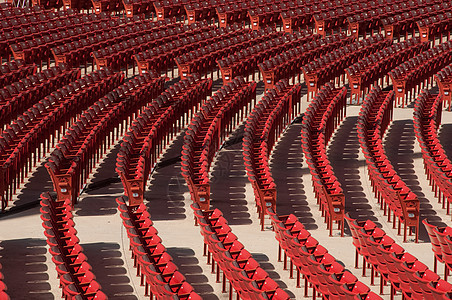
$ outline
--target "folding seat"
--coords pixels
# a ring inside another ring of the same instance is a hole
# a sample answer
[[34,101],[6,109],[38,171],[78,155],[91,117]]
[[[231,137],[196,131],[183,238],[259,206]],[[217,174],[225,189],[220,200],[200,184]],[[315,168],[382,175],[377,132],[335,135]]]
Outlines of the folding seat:
[[72,299],[77,299],[76,297],[81,295],[80,291],[79,291],[69,274],[67,274],[64,276],[60,278],[65,278],[66,281],[67,279],[67,284],[64,285],[64,287],[63,294]]
[[96,278],[96,277],[91,271],[87,271],[79,276],[77,276],[78,284],[77,282],[78,286],[82,287],[88,287]]
[[436,235],[434,230],[436,227],[432,225],[428,222],[428,219],[424,219],[422,222],[424,225],[429,236],[431,244],[432,244],[432,250],[434,254],[434,272],[436,272],[437,268],[437,261],[444,262],[442,256],[442,251],[441,244],[437,236]]
[[356,283],[342,285],[342,289],[345,293],[346,295],[345,299],[356,299],[356,297],[359,297],[364,294],[368,294],[370,290],[369,289],[366,285],[359,281],[354,282]]
[[[84,286],[81,287],[83,291],[83,295],[88,297],[92,296],[93,298],[96,294],[96,297],[99,290],[100,292],[101,286],[96,280],[91,280],[93,281],[89,282],[88,286],[84,287]],[[104,296],[103,294],[100,295]]]
[[175,271],[173,274],[169,275],[169,277],[167,281],[169,286],[170,286],[172,292],[177,293],[182,289],[181,294],[189,293],[194,290],[193,289],[186,281],[184,275],[178,271]]
[[152,264],[150,264],[146,269],[145,273],[146,277],[145,294],[148,295],[148,291],[150,290],[151,291],[151,295],[155,293],[157,297],[157,295],[160,289],[162,289],[164,284],[164,280],[156,270]]
[[[79,252],[77,256],[71,255],[73,256],[69,257],[69,261],[67,261],[67,256],[65,256],[66,260],[65,263],[68,268],[69,266],[71,276],[75,278],[80,277],[82,277],[88,272],[92,274],[91,271],[92,267],[91,266],[87,261],[87,257],[82,253],[84,252]],[[55,262],[55,258],[51,260]],[[88,275],[88,277],[86,278],[88,278],[92,275]],[[69,262],[69,265],[66,263]]]
[[430,288],[435,299],[449,299],[452,294],[452,284],[444,280],[440,279],[438,281],[434,281],[429,283],[428,287]]

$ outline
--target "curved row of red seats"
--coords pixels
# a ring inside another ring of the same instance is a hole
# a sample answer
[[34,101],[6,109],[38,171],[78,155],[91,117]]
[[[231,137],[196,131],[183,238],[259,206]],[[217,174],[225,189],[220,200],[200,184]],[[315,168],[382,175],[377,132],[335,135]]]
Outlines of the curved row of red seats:
[[196,73],[207,76],[208,73],[213,73],[216,68],[218,71],[216,61],[225,57],[230,53],[236,52],[253,45],[260,43],[265,40],[272,38],[280,34],[276,30],[269,28],[263,30],[255,31],[245,28],[243,28],[240,35],[223,40],[192,51],[175,58],[177,64],[179,69],[179,76],[183,78],[189,74]]
[[331,52],[326,53],[317,59],[309,62],[302,67],[304,78],[308,88],[308,96],[311,94],[315,94],[319,88],[328,82],[334,82],[342,77],[342,81],[345,85],[345,78],[346,68],[363,58],[373,53],[381,50],[391,45],[392,41],[385,39],[381,34],[377,34],[370,37],[344,46]]
[[121,19],[121,22],[111,22],[109,30],[104,32],[102,35],[90,35],[84,38],[55,47],[51,49],[56,65],[63,62],[73,67],[77,67],[81,64],[86,64],[91,59],[91,53],[99,50],[102,48],[116,44],[132,38],[139,38],[146,34],[152,34],[152,33],[163,29],[163,26],[170,26],[164,21],[155,22],[134,17],[133,18]]
[[275,237],[279,244],[279,260],[281,260],[282,249],[284,252],[284,265],[287,266],[287,257],[290,257],[290,266],[291,278],[294,264],[297,272],[297,286],[300,286],[300,273],[304,276],[305,297],[308,297],[308,289],[311,285],[313,297],[319,293],[325,298],[332,299],[359,299],[376,300],[382,298],[371,291],[369,287],[360,281],[338,261],[308,232],[296,216],[292,214],[284,216],[278,216],[270,207],[268,211],[270,216],[275,233]]
[[66,15],[62,18],[58,19],[50,19],[33,26],[30,26],[19,31],[14,31],[9,34],[5,34],[6,41],[5,42],[10,48],[12,53],[16,59],[23,59],[27,62],[47,61],[49,63],[52,48],[70,42],[98,34],[102,34],[109,30],[109,25],[115,25],[117,21],[106,22],[105,20],[112,18],[109,16],[91,17],[81,14],[75,14],[71,15]]
[[449,64],[439,71],[438,72],[438,73],[434,75],[434,78],[436,82],[443,100],[443,103],[444,107],[449,106],[449,111],[451,111],[452,93],[451,95],[452,89],[452,64]]
[[0,16],[2,20],[7,20],[16,19],[21,17],[34,15],[38,15],[45,9],[44,7],[37,4],[36,5],[28,6],[19,6],[13,5],[13,1],[9,0],[6,0],[9,2],[2,2],[0,5],[3,7],[0,7]]
[[15,7],[11,4],[13,3],[6,2],[2,2],[1,4],[0,2],[0,11],[9,9],[13,9]]
[[[358,221],[347,216],[347,220],[353,237],[353,242],[358,254],[363,257],[363,264],[371,264],[372,279],[376,271],[380,276],[380,292],[383,293],[384,286],[389,282],[391,286],[391,299],[397,292],[401,292],[404,297],[412,299],[449,299],[452,294],[452,284],[442,279],[434,272],[410,253],[406,251],[372,221]],[[364,266],[363,273],[365,272]]]
[[443,36],[447,36],[447,40],[450,40],[450,29],[452,25],[452,12],[448,11],[444,11],[446,12],[440,14],[428,17],[421,20],[417,21],[417,25],[419,30],[421,39],[425,41],[433,40],[434,45],[436,38],[440,37],[440,42],[443,38]]
[[192,200],[200,206],[204,210],[210,209],[210,184],[209,175],[210,167],[215,155],[227,137],[239,123],[243,121],[249,111],[251,103],[256,99],[256,82],[245,82],[244,79],[239,77],[225,85],[206,102],[202,106],[200,110],[192,119],[185,134],[182,152],[181,172],[188,186]]
[[298,7],[294,9],[286,11],[282,11],[280,14],[280,18],[282,23],[283,29],[286,32],[292,33],[302,29],[308,29],[312,23],[313,18],[309,7],[305,6],[306,7]]
[[[123,183],[125,192],[130,197],[124,196],[117,199],[119,211],[130,240],[130,246],[137,270],[137,276],[141,276],[141,284],[145,286],[145,296],[155,297],[159,299],[201,299],[201,297],[193,291],[193,287],[187,282],[183,274],[178,271],[178,267],[172,262],[172,258],[164,247],[156,229],[152,225],[151,218],[143,202],[144,187],[151,171],[165,147],[170,141],[186,124],[185,115],[189,118],[210,92],[212,82],[208,79],[202,80],[197,76],[188,78],[180,81],[154,99],[133,123],[130,130],[123,140],[117,160],[117,170]],[[140,186],[141,190],[136,187]]]
[[357,12],[352,16],[348,17],[349,28],[351,33],[356,37],[365,36],[367,32],[372,31],[372,35],[374,31],[380,32],[385,22],[383,19],[387,19],[403,13],[433,5],[436,3],[440,3],[440,1],[432,0],[423,1],[421,0],[410,1],[398,0],[380,0],[373,9]]
[[346,71],[351,90],[351,98],[354,98],[358,101],[364,97],[375,84],[380,84],[382,87],[386,76],[386,82],[389,82],[389,77],[388,72],[409,59],[421,53],[429,48],[429,43],[425,42],[421,43],[420,37],[416,37],[394,44],[368,56],[365,57],[347,68]]
[[151,13],[153,14],[155,11],[153,4],[154,0],[122,0],[125,11],[125,13],[127,17],[131,17],[137,15],[148,15]]
[[153,2],[153,3],[157,18],[157,20],[159,20],[167,18],[175,18],[183,16],[185,12],[184,5],[185,5],[198,2],[197,0],[187,0],[183,1],[179,0],[158,0]]
[[308,43],[286,51],[258,64],[260,72],[263,78],[265,89],[272,89],[276,83],[282,79],[294,79],[298,76],[299,82],[302,67],[309,62],[333,50],[353,42],[354,38],[343,33],[327,37],[313,40]]
[[158,232],[154,227],[146,206],[142,203],[137,206],[130,206],[126,205],[128,201],[127,197],[122,196],[116,199],[122,220],[130,241],[130,248],[134,262],[134,266],[137,270],[137,276],[141,276],[141,285],[145,285],[145,296],[158,299],[202,300],[202,299],[193,289],[190,283],[187,282],[185,276],[179,271],[177,266],[163,244]]
[[87,257],[83,252],[83,248],[80,244],[74,224],[72,210],[72,203],[68,200],[58,201],[50,193],[46,192],[41,194],[40,208],[41,214],[42,224],[49,248],[49,252],[52,256],[52,260],[56,266],[62,292],[62,296],[66,299],[95,299],[102,300],[108,298],[101,290],[101,286],[96,280],[96,276],[92,271],[92,267],[87,261]]
[[312,16],[315,22],[316,32],[324,37],[328,32],[332,34],[336,31],[343,31],[348,29],[348,17],[352,16],[359,12],[366,10],[374,10],[382,6],[376,6],[374,1],[370,6],[368,2],[353,1],[344,1],[340,4],[336,3],[335,7],[322,12],[316,13]]
[[[77,28],[84,24],[94,24],[102,26],[101,21],[112,20],[110,16],[107,15],[93,16],[74,12],[73,10],[64,10],[56,12],[49,10],[42,10],[34,15],[28,16],[21,16],[16,19],[4,20],[0,22],[1,31],[5,34],[4,38],[12,43],[16,43],[38,37],[42,37],[42,35],[55,33],[65,28],[69,30]],[[108,23],[103,25],[104,28]]]
[[311,174],[313,187],[319,207],[324,217],[331,236],[333,228],[333,221],[338,222],[342,237],[344,232],[344,219],[345,199],[341,185],[334,173],[326,152],[326,147],[335,129],[345,117],[346,109],[346,98],[347,90],[345,87],[341,88],[336,88],[330,83],[326,83],[320,90],[307,109],[302,121],[302,125],[301,136],[303,152]]
[[393,228],[398,222],[398,234],[400,234],[402,222],[404,225],[404,242],[407,238],[407,228],[410,228],[410,233],[415,230],[415,241],[418,242],[419,228],[419,217],[420,203],[417,197],[399,176],[388,159],[384,150],[382,138],[387,128],[392,120],[392,116],[394,103],[394,91],[383,91],[379,86],[375,86],[366,97],[362,106],[358,120],[358,135],[362,150],[365,156],[368,169],[369,178],[375,194],[380,204],[380,208],[384,210],[384,214],[388,216],[388,222],[391,221],[391,212],[393,212]]
[[65,10],[73,9],[74,10],[79,11],[85,9],[90,9],[94,6],[93,5],[91,0],[62,0],[62,5]]
[[408,5],[400,0],[385,0],[381,1],[370,1],[366,2],[344,1],[327,2],[315,4],[311,6],[302,5],[290,10],[281,12],[280,17],[282,21],[284,31],[288,32],[292,32],[301,28],[315,27],[318,34],[325,36],[328,31],[342,30],[348,26],[349,30],[355,38],[365,34],[369,29],[378,27],[379,15],[388,14],[388,7],[391,7],[394,14],[399,13],[403,7]]
[[154,11],[153,1],[149,0],[93,0],[62,0],[62,6],[66,9],[73,9],[78,11],[86,9],[87,10],[91,10],[97,14],[107,13],[125,11],[125,17],[131,17],[139,15],[148,15],[155,12]]
[[13,31],[19,30],[30,26],[30,24],[37,25],[47,20],[63,18],[64,16],[76,14],[73,10],[69,10],[59,13],[48,10],[45,10],[38,5],[31,7],[14,7],[14,9],[10,8],[11,9],[0,10],[0,15],[1,19],[0,24],[0,30],[4,33],[8,32],[13,33]]
[[[301,29],[315,28],[315,15],[319,20],[322,18],[321,15],[326,13],[337,8],[342,8],[348,5],[352,6],[355,1],[315,1],[310,5],[306,5],[302,1],[297,1],[297,4],[294,9],[287,10],[281,11],[280,16],[283,26],[283,30],[287,32],[292,32]],[[317,33],[325,37],[325,30],[317,28]]]
[[271,5],[272,1],[268,0],[250,1],[241,3],[237,3],[231,0],[211,0],[207,2],[196,0],[183,1],[177,0],[161,0],[157,1],[154,1],[154,7],[157,15],[157,19],[161,19],[171,17],[180,17],[187,13],[188,23],[190,24],[198,21],[211,19],[215,14],[215,10],[217,11],[220,27],[230,25],[244,21],[247,16],[247,9],[258,6]]
[[313,35],[308,31],[299,31],[292,33],[286,33],[282,35],[255,45],[248,47],[221,59],[216,61],[220,69],[224,85],[237,76],[243,76],[247,78],[250,74],[254,78],[259,64],[281,53],[300,46],[320,37],[319,35]]
[[421,7],[385,18],[380,21],[383,26],[385,30],[385,34],[386,38],[393,40],[396,36],[400,42],[400,36],[403,35],[407,38],[410,33],[413,37],[417,26],[417,21],[421,20],[428,17],[442,13],[449,10],[452,4],[448,2],[444,2],[439,0],[432,0],[430,5],[425,6]]
[[124,137],[118,155],[116,165],[116,171],[120,176],[126,195],[130,201],[129,205],[138,205],[143,202],[147,179],[154,168],[162,152],[166,146],[175,135],[183,129],[201,104],[207,97],[211,93],[212,83],[211,79],[202,79],[198,76],[190,76],[185,79],[180,81],[165,91],[152,102],[148,106],[133,122],[129,130]]
[[31,3],[32,6],[34,6],[38,5],[46,9],[57,9],[61,8],[63,4],[62,0],[32,0]]
[[[216,13],[215,9],[218,5],[217,0],[212,0],[208,1],[205,1],[192,3],[183,5],[186,12],[188,23],[189,24],[203,20],[211,20],[215,17]],[[226,0],[229,2],[231,0]]]
[[7,125],[26,110],[52,92],[71,82],[75,81],[79,75],[79,70],[75,69],[70,69],[64,64],[44,70],[41,72],[27,76],[9,85],[4,86],[0,91],[0,127],[3,131]]
[[202,210],[196,202],[191,205],[198,225],[200,225],[201,233],[204,238],[204,255],[207,251],[207,262],[212,264],[212,272],[215,272],[215,264],[217,264],[216,273],[218,282],[220,279],[220,269],[223,273],[223,292],[226,292],[226,278],[230,283],[230,287],[229,300],[231,300],[233,295],[232,290],[235,289],[237,296],[243,299],[259,299],[285,300],[290,299],[289,295],[283,290],[279,286],[260,265],[245,248],[232,231],[222,213],[219,209],[209,210]]
[[33,165],[36,165],[37,158],[41,158],[50,147],[50,136],[60,136],[61,132],[65,130],[75,115],[80,113],[85,109],[121,83],[123,77],[118,73],[112,73],[108,68],[91,73],[71,83],[47,96],[18,117],[14,122],[3,131],[0,137],[0,162],[2,166],[0,192],[3,210],[13,196],[20,184],[25,179]]
[[276,209],[277,201],[277,195],[276,186],[273,179],[269,165],[269,157],[277,140],[284,130],[300,112],[301,106],[301,85],[289,85],[287,80],[281,80],[275,86],[275,88],[266,92],[259,103],[254,108],[247,120],[245,126],[245,131],[242,144],[244,163],[248,178],[252,185],[261,226],[262,231],[264,228],[265,216],[269,207]]
[[46,166],[52,181],[59,200],[70,199],[74,206],[80,193],[87,181],[94,167],[114,142],[129,125],[129,120],[141,110],[148,102],[155,98],[163,91],[165,78],[161,77],[153,78],[150,73],[145,73],[140,76],[136,76],[107,94],[97,101],[82,113],[76,122],[72,124],[49,157]]
[[274,26],[280,19],[280,13],[285,11],[289,11],[295,9],[300,6],[298,2],[288,1],[279,1],[263,6],[253,7],[248,10],[248,16],[250,20],[251,28],[254,30],[258,30],[265,27]]
[[[21,22],[3,21],[2,24],[4,34],[0,35],[0,43],[6,48],[2,50],[2,56],[5,57],[5,54],[11,55],[11,49],[19,53],[23,47],[28,48],[27,43],[34,47],[34,44],[42,44],[43,40],[50,43],[51,41],[49,35],[66,39],[79,35],[82,37],[95,33],[101,33],[107,31],[109,26],[117,26],[118,20],[105,15],[95,17],[90,15],[71,13],[67,11],[61,11],[58,13],[50,11],[43,11],[39,15],[27,18]],[[21,24],[27,22],[30,22],[25,26]],[[57,35],[61,32],[61,36]]]
[[[219,26],[224,27],[230,25],[243,23],[249,17],[248,10],[266,6],[270,6],[276,2],[274,1],[249,1],[237,3],[231,0],[211,0],[210,3],[203,3],[199,5],[198,3],[193,3],[185,6],[189,22],[192,22],[204,19],[212,19],[216,15],[219,21]],[[289,2],[287,1],[275,1],[279,4],[283,2]]]
[[[312,26],[316,15],[318,17],[332,9],[339,9],[344,5],[351,5],[354,1],[352,1],[335,1],[334,3],[329,1],[319,1],[309,6],[300,1],[282,1],[275,3],[271,3],[266,5],[248,9],[248,14],[252,28],[256,30],[262,27],[271,26],[279,22],[284,16],[285,20],[283,23],[285,31],[289,32],[295,30],[293,29],[307,28]],[[297,17],[292,20],[296,20],[293,27],[287,28],[287,14],[293,12]],[[323,35],[324,36],[322,29],[316,33]],[[297,22],[300,24],[295,24]]]
[[[447,41],[449,42],[442,43],[421,53],[400,65],[391,71],[389,73],[392,81],[396,99],[396,105],[401,103],[403,108],[407,102],[413,100],[413,96],[422,88],[430,86],[433,84],[433,76],[450,63],[452,56],[452,41]],[[407,99],[408,92],[410,97]]]
[[147,49],[160,46],[181,38],[188,36],[193,33],[199,33],[208,31],[212,28],[205,23],[198,23],[190,25],[184,25],[181,23],[170,23],[161,28],[154,28],[151,33],[146,34],[138,32],[136,38],[132,37],[119,43],[111,45],[93,52],[92,54],[98,67],[106,66],[110,66],[115,69],[119,69],[122,67],[127,67],[134,62],[134,55],[139,53]]
[[254,7],[255,3],[253,0],[249,1],[243,1],[238,3],[225,0],[220,0],[222,3],[215,7],[216,12],[218,17],[219,27],[225,27],[234,24],[239,24],[244,22],[247,17],[247,11],[249,7]]
[[105,12],[116,12],[124,10],[123,1],[119,0],[92,0],[93,10],[95,14],[99,14]]
[[[209,211],[209,207],[206,203],[210,192],[210,188],[195,196],[194,183],[209,185],[208,175],[210,164],[214,156],[227,136],[233,129],[247,115],[248,107],[251,101],[255,100],[255,90],[256,86],[255,82],[247,83],[241,78],[236,78],[231,82],[223,86],[211,99],[194,118],[190,125],[184,140],[182,155],[182,172],[187,181],[194,203],[192,207],[195,212],[196,222],[203,228],[202,233],[205,237],[205,252],[209,248],[208,263],[212,254],[212,270],[215,270],[215,263],[217,263],[217,279],[220,279],[220,268],[231,284],[230,296],[234,287],[240,297],[248,299],[287,299],[288,295],[280,289],[277,285],[250,255],[232,233],[227,225],[227,221],[222,217],[218,221],[216,218],[221,214],[219,210]],[[229,251],[230,262],[224,262],[217,252],[214,247],[219,247]],[[217,227],[215,236],[208,234],[208,229]],[[215,215],[215,225],[211,222],[209,228],[205,228],[206,222],[213,221],[212,215]],[[220,238],[219,242],[210,243],[211,239]],[[223,291],[226,287],[226,281],[223,281]],[[221,239],[224,235],[228,236],[226,240]],[[236,267],[231,269],[230,264]],[[225,102],[230,103],[224,106]]]
[[193,202],[192,206],[197,224],[201,225],[201,232],[204,237],[204,255],[208,254],[207,262],[212,264],[212,271],[216,271],[218,282],[220,278],[220,269],[223,273],[223,292],[226,292],[226,278],[230,283],[230,298],[234,288],[241,299],[288,299],[288,295],[269,276],[252,257],[232,232],[221,212],[217,209],[212,211],[208,202],[210,189],[202,191],[194,189],[202,185],[210,186],[208,173],[214,156],[228,136],[234,129],[248,114],[251,102],[255,101],[256,93],[256,82],[245,82],[243,78],[239,77],[224,86],[204,104],[200,111],[193,119],[185,136],[182,154],[182,171],[189,187]]
[[289,32],[303,28],[315,27],[318,33],[325,37],[327,29],[331,31],[343,28],[346,23],[346,15],[354,14],[354,11],[362,6],[367,6],[366,3],[358,3],[354,0],[346,1],[317,1],[308,6],[304,3],[300,1],[281,1],[264,5],[260,5],[248,9],[248,15],[250,19],[251,27],[255,30],[268,26],[273,26],[282,21],[284,31]]
[[358,2],[354,3],[351,3],[346,6],[336,8],[336,10],[331,10],[317,14],[313,16],[314,22],[315,20],[316,33],[326,36],[328,33],[332,34],[336,31],[341,31],[347,28],[347,17],[355,13],[354,9],[360,9],[362,2]]
[[[32,38],[39,34],[38,29],[42,31],[51,33],[55,32],[59,29],[66,27],[73,29],[77,24],[86,23],[100,24],[101,20],[110,19],[111,17],[105,14],[99,16],[95,16],[79,13],[71,9],[58,11],[42,9],[40,6],[34,6],[32,14],[23,13],[22,15],[18,15],[13,18],[6,18],[0,22],[0,27],[3,32],[9,34],[22,41],[21,37],[21,33],[25,33],[26,36],[30,35]],[[33,28],[29,28],[31,24]],[[23,30],[27,30],[28,27],[28,31],[21,31]]]
[[37,67],[35,64],[27,64],[22,60],[13,60],[0,66],[0,86],[4,87],[20,80],[28,76],[35,74]]
[[444,150],[438,138],[438,130],[441,122],[442,106],[442,95],[431,95],[429,91],[423,90],[416,99],[414,110],[414,128],[416,136],[421,148],[425,172],[435,194],[444,209],[447,205],[446,213],[450,214],[450,204],[452,201],[452,164]]
[[173,71],[176,66],[175,57],[181,56],[185,53],[204,47],[210,44],[215,43],[221,40],[236,36],[241,33],[241,28],[237,26],[229,26],[225,28],[218,28],[212,25],[208,27],[208,31],[196,32],[190,32],[186,35],[182,37],[161,45],[159,45],[141,52],[135,55],[135,59],[140,71],[148,70],[152,69],[159,73],[165,73],[169,70]]
[[[437,261],[444,263],[444,280],[448,280],[449,273],[452,269],[452,227],[448,226],[436,226],[429,222],[427,218],[422,221],[430,239],[434,256],[434,272],[437,273]],[[449,292],[450,297],[452,294],[452,289]],[[435,276],[435,279],[439,278]],[[448,288],[451,289],[451,287]]]

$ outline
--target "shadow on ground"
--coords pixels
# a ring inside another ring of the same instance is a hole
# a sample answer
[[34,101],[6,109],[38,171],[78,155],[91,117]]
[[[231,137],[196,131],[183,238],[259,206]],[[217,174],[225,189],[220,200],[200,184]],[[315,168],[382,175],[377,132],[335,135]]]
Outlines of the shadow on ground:
[[311,188],[311,185],[305,186],[303,178],[307,179],[309,184],[311,176],[306,163],[303,166],[303,151],[301,145],[301,124],[292,124],[286,131],[274,148],[271,160],[271,170],[277,189],[277,214],[282,215],[293,214],[299,218],[300,222],[304,225],[307,230],[313,230],[318,228],[311,211],[311,206],[316,209],[314,205],[316,200],[312,199],[308,203],[305,191],[306,188]]
[[200,267],[198,258],[196,257],[195,253],[192,249],[188,248],[171,247],[167,249],[168,253],[172,256],[174,262],[178,267],[180,272],[185,276],[187,280],[193,287],[196,292],[204,299],[212,300],[216,300],[220,298],[215,294],[213,287],[208,283],[208,279],[203,273],[203,269]]
[[[292,291],[288,290],[288,288],[286,284],[280,279],[280,275],[275,271],[275,267],[274,266],[269,260],[268,256],[264,254],[260,253],[252,253],[253,258],[259,263],[260,267],[266,271],[269,275],[269,277],[273,279],[279,286],[282,289],[289,295],[291,299],[295,299],[295,296]],[[288,269],[287,272],[289,272]]]
[[[119,244],[115,243],[100,243],[82,244],[84,250],[84,254],[88,257],[97,281],[99,282],[102,287],[102,291],[111,299],[121,299],[129,300],[138,299],[135,294],[142,292],[144,293],[144,289],[140,288],[135,293],[127,274]],[[136,269],[132,269],[133,272]]]
[[46,241],[43,239],[26,238],[24,239],[17,239],[0,241],[0,261],[3,266],[2,272],[5,276],[3,280],[8,289],[7,292],[11,299],[55,299],[49,280],[48,268],[46,260]]
[[[416,174],[414,167],[414,159],[422,159],[422,153],[414,153],[414,144],[416,138],[414,132],[413,120],[398,120],[393,122],[388,131],[384,143],[385,150],[389,160],[400,177],[405,183],[417,196],[420,202],[420,220],[427,218],[432,224],[444,226],[443,221],[431,204],[429,199],[426,198],[420,183],[418,176],[426,176],[423,174]],[[425,241],[430,241],[424,227],[421,224],[419,232],[419,239]],[[436,199],[431,199],[431,201],[436,201]]]
[[[242,143],[235,138],[237,136],[243,136],[243,125],[232,134],[229,140],[236,140],[236,143],[222,149],[217,155],[211,168],[210,184],[211,190],[211,200],[212,206],[221,210],[230,225],[243,225],[252,223],[247,205],[246,192],[246,186],[249,182],[246,173],[243,158]],[[254,199],[247,200],[254,203]]]
[[172,158],[180,156],[181,152],[185,133],[178,135],[161,158],[160,161],[174,161],[174,163],[168,164],[154,171],[151,177],[150,182],[145,193],[145,197],[147,201],[147,206],[153,221],[166,220],[180,220],[186,218],[184,204],[184,193],[188,192],[188,188],[181,174],[180,161]]
[[369,219],[375,222],[378,222],[372,207],[367,198],[363,188],[363,180],[360,176],[359,169],[367,163],[363,160],[358,159],[360,150],[361,152],[357,130],[357,125],[358,117],[354,116],[346,118],[336,131],[330,143],[328,151],[328,155],[335,174],[341,184],[345,197],[345,210],[349,213],[352,218],[359,219]]

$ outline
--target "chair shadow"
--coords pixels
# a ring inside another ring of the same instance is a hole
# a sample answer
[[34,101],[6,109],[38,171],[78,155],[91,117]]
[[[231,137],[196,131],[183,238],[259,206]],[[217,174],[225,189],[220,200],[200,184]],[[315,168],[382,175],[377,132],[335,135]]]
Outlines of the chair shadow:
[[28,174],[28,180],[21,188],[12,202],[16,206],[25,206],[30,205],[34,202],[39,202],[40,196],[42,192],[47,191],[53,191],[54,189],[50,176],[47,171],[45,167],[45,161],[43,161],[33,172]]
[[349,213],[352,218],[363,220],[369,219],[377,223],[379,222],[366,195],[362,186],[363,183],[359,173],[359,168],[367,163],[363,160],[359,160],[360,145],[357,130],[358,116],[351,116],[346,118],[336,131],[330,143],[328,151],[328,155],[335,174],[341,184],[345,198],[345,210]]
[[[393,122],[386,135],[384,146],[386,154],[394,169],[400,177],[418,198],[420,203],[420,220],[426,218],[434,224],[441,224],[442,220],[426,197],[424,193],[417,174],[414,169],[414,159],[422,159],[422,154],[414,152],[415,135],[414,130],[413,120],[408,119],[406,120],[397,120]],[[429,241],[428,235],[425,230],[424,226],[420,226],[419,235],[419,239],[423,241]]]
[[303,151],[301,145],[301,124],[291,124],[274,148],[270,163],[272,175],[277,188],[277,214],[282,215],[293,214],[299,218],[300,222],[304,225],[307,230],[313,230],[318,228],[315,220],[311,212],[311,209],[305,193],[305,186],[303,183],[303,176],[311,176],[308,168],[305,164],[303,168]]
[[[259,263],[260,267],[266,271],[271,279],[273,279],[279,286],[282,289],[289,295],[291,299],[295,299],[296,297],[293,293],[293,292],[289,290],[287,286],[281,279],[280,275],[275,271],[275,267],[274,266],[269,260],[268,256],[264,254],[260,253],[251,253],[253,258]],[[296,280],[294,279],[289,279],[292,280]],[[288,269],[287,272],[289,272]]]
[[7,292],[11,299],[55,299],[55,295],[53,294],[51,285],[49,282],[48,266],[46,260],[46,256],[47,248],[45,239],[27,238],[24,239],[17,239],[5,240],[0,242],[0,252],[1,262],[3,266],[2,272],[4,276],[3,280],[7,287]]
[[[244,125],[242,125],[232,134],[228,141],[234,140],[236,143],[230,144],[218,152],[216,159],[211,167],[210,178],[211,198],[212,206],[221,210],[230,225],[243,225],[252,223],[247,205],[246,193],[246,184],[249,182],[246,173],[243,158],[242,145],[241,141],[235,137],[243,136]],[[254,204],[254,199],[251,200]],[[251,196],[254,198],[254,194]]]
[[181,153],[184,140],[184,132],[183,134],[178,135],[161,158],[160,162],[172,161],[168,164],[163,162],[165,166],[157,168],[153,173],[144,196],[147,201],[148,210],[151,214],[153,220],[181,220],[186,218],[184,204],[184,194],[188,192],[188,188],[181,174],[180,164],[180,160],[175,158],[179,158]]
[[90,184],[87,185],[81,195],[80,199],[76,205],[77,215],[81,216],[114,215],[117,211],[117,204],[115,200],[116,196],[107,196],[114,194],[122,194],[124,190],[120,180],[115,170],[116,160],[120,147],[120,142],[118,142],[105,156],[102,162],[97,167],[91,177]]
[[[135,293],[139,292],[142,290],[134,291],[126,270],[120,249],[120,245],[116,243],[106,243],[100,242],[96,243],[82,244],[86,256],[88,257],[97,281],[102,287],[102,291],[111,299],[125,299],[127,300],[138,299]],[[131,270],[134,272],[135,268]]]
[[208,279],[203,273],[203,269],[200,267],[198,258],[196,256],[194,251],[189,248],[171,247],[167,249],[168,253],[172,256],[174,263],[178,266],[179,270],[185,277],[188,283],[190,283],[193,287],[195,292],[199,294],[203,299],[214,300],[220,299],[215,293],[213,287],[208,283]]

